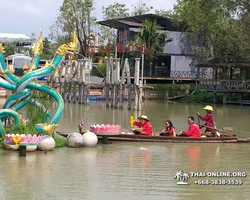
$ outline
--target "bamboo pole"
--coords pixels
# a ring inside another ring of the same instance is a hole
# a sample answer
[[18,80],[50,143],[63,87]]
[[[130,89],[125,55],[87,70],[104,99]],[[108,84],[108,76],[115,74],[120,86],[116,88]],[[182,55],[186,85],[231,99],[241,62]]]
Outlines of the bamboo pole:
[[139,95],[139,78],[140,62],[140,58],[135,58],[135,68],[134,83],[134,89],[135,93],[134,102],[134,110],[137,110],[138,109]]

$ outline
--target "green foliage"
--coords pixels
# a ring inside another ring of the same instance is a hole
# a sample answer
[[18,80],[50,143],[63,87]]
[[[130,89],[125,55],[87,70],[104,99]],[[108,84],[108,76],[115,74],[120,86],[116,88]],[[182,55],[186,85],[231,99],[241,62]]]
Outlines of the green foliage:
[[2,145],[5,139],[5,135],[3,134],[0,138],[0,148],[2,148]]
[[198,102],[202,101],[208,97],[208,93],[206,91],[199,89],[201,88],[197,88],[195,89],[190,93],[186,95],[184,99],[185,101],[190,103],[191,102]]
[[10,126],[6,126],[4,129],[4,130],[6,134],[10,133],[19,134],[32,134],[30,135],[38,134],[37,130],[36,132],[30,132],[30,127],[27,126],[23,124],[19,124],[18,126],[13,126],[15,125]]
[[[153,10],[153,7],[151,6],[147,6],[147,4],[146,3],[138,2],[136,4],[132,4],[129,8],[125,6],[127,5],[126,4],[122,4],[115,2],[114,3],[106,7],[104,7],[102,8],[103,20],[107,20],[112,19],[122,18],[130,16],[135,16],[144,14],[148,13]],[[103,43],[107,42],[108,37],[109,38],[111,43],[114,44],[116,44],[117,40],[117,29],[113,29],[105,26],[100,26],[100,39],[101,43]],[[131,6],[132,7],[132,11],[133,12],[129,13],[129,9]]]
[[168,97],[173,97],[183,94],[183,91],[190,88],[190,87],[191,86],[187,85],[182,84],[184,85],[172,84],[152,84],[149,86],[151,86],[156,90],[157,94],[156,98],[159,99],[164,99],[166,98],[166,94],[168,93]]
[[51,51],[50,45],[51,43],[47,37],[45,37],[43,45],[43,52],[41,56],[41,59],[48,60],[52,59],[54,54],[53,51]]
[[140,15],[148,13],[153,10],[153,6],[147,6],[147,4],[146,3],[138,2],[137,3],[132,5],[132,7],[133,11],[132,11],[131,15],[134,16]]
[[152,60],[155,56],[154,56],[156,52],[163,52],[164,50],[165,44],[172,41],[172,38],[166,38],[168,37],[168,33],[166,32],[158,32],[156,31],[160,30],[160,26],[157,24],[155,20],[153,21],[146,20],[141,28],[141,29],[140,33],[135,36],[135,40],[134,43],[146,43],[146,57],[148,60]]
[[160,16],[172,18],[173,12],[174,11],[170,10],[167,11],[163,9],[159,9],[161,10],[155,10],[155,14]]
[[[126,6],[125,4],[122,4],[115,2],[114,3],[106,7],[103,6],[102,8],[103,20],[108,20],[112,19],[128,17],[129,15],[129,10]],[[116,44],[117,34],[117,29],[110,28],[106,26],[100,26],[100,39],[101,43],[106,43],[108,39],[110,39],[110,43],[115,44]]]
[[86,55],[86,47],[91,43],[90,37],[90,33],[94,30],[96,21],[96,17],[94,17],[94,0],[87,0],[83,1],[79,0],[64,0],[63,4],[60,8],[60,12],[55,23],[50,27],[50,38],[54,40],[58,43],[61,44],[66,42],[66,40],[72,41],[72,33],[74,29],[76,29],[77,35],[79,42],[80,49],[80,53],[84,56]]
[[52,137],[54,138],[55,142],[55,147],[62,147],[67,146],[67,143],[65,139],[61,138],[55,134],[53,134]]
[[[247,22],[243,20],[244,13],[248,13],[248,20],[249,18],[249,7],[246,2],[239,0],[234,1],[216,0],[202,0],[198,1],[188,0],[178,0],[176,5],[174,6],[173,17],[178,20],[182,20],[189,27],[185,31],[190,33],[182,35],[183,52],[188,53],[193,61],[193,65],[200,63],[205,63],[214,58],[218,58],[226,62],[234,57],[240,56],[245,57],[247,55],[246,52],[249,48],[249,31],[245,31],[249,26],[249,19]],[[235,20],[235,16],[237,16],[237,20]]]
[[[36,134],[38,135],[42,133],[36,130],[35,129],[35,125],[39,123],[44,123],[46,119],[47,113],[47,109],[45,108],[36,106],[30,103],[27,106],[27,118],[29,119],[29,123],[26,125],[25,125],[22,123],[21,123],[17,126],[13,126],[15,125],[5,127],[5,133],[25,134],[29,134],[33,135]],[[49,104],[48,102],[47,104]]]
[[101,78],[105,78],[106,76],[106,65],[107,64],[104,63],[100,64],[96,66],[92,69],[92,74],[93,76],[97,76]]

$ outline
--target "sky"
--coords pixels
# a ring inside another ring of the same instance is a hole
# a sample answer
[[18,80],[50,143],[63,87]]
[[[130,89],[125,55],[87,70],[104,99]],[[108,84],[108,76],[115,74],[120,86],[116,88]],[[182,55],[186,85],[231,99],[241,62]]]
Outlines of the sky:
[[[41,26],[43,29],[43,37],[47,37],[50,32],[49,27],[54,23],[59,12],[59,8],[62,4],[64,0],[4,0],[0,0],[1,23],[0,24],[0,33],[16,33],[25,34],[31,36],[32,33],[35,33],[37,39],[39,36],[39,32]],[[127,7],[130,8],[132,4],[136,4],[139,0],[95,0],[95,9],[94,13],[98,20],[102,20],[102,15],[101,11],[103,6],[107,6],[115,2],[122,3],[126,2]],[[141,2],[145,3],[149,6],[153,6],[155,10],[156,9],[161,9],[168,10],[173,8],[173,6],[176,2],[176,0],[141,0]]]

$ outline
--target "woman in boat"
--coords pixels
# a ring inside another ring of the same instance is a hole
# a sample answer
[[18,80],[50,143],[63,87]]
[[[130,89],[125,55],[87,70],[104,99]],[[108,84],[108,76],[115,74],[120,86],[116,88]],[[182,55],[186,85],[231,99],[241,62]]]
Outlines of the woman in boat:
[[165,124],[166,123],[165,129],[162,131],[163,132],[158,135],[162,136],[168,136],[172,137],[176,136],[175,129],[175,128],[170,120],[166,120]]
[[194,123],[194,118],[195,117],[191,116],[189,117],[188,118],[189,130],[187,131],[182,131],[177,135],[180,137],[201,137],[201,131],[198,125]]
[[142,128],[141,130],[131,129],[134,133],[134,134],[138,134],[152,136],[152,126],[150,122],[150,121],[146,115],[142,115],[139,117],[138,118],[139,121],[134,121],[133,123],[134,125],[140,127],[138,128]]
[[214,129],[215,126],[214,119],[212,111],[214,111],[212,106],[208,105],[205,108],[204,106],[204,110],[206,110],[207,115],[203,117],[203,115],[202,117],[198,111],[197,114],[198,118],[202,120],[203,121],[205,121],[205,124],[204,124],[206,128],[205,131],[205,133],[209,132],[213,134],[214,135],[216,135]]

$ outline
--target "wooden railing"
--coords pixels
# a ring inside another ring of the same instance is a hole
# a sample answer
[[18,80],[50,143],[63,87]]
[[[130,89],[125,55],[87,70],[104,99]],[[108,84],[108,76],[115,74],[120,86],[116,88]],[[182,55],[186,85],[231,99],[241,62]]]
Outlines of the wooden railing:
[[[184,79],[192,79],[196,80],[203,79],[212,79],[213,77],[213,73],[211,72],[205,72],[187,71],[171,71],[164,69],[158,68],[160,69],[155,69],[150,75],[150,71],[147,69],[148,70],[144,70],[143,76],[145,77],[160,78],[168,78],[173,79],[177,78]],[[134,70],[131,70],[131,75],[133,78],[134,74]]]
[[225,92],[250,92],[250,80],[248,81],[247,79],[246,81],[242,80],[200,80],[199,83],[201,88],[207,91]]

